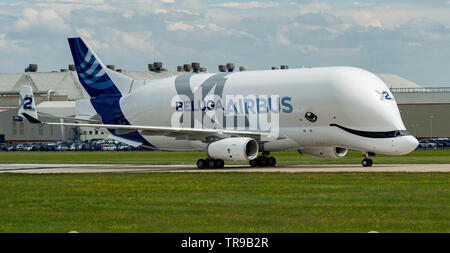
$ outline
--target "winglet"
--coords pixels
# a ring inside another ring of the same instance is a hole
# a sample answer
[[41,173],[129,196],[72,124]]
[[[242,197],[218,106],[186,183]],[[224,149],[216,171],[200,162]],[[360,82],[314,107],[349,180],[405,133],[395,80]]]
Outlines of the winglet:
[[19,109],[18,114],[19,116],[23,116],[32,123],[41,123],[38,119],[33,95],[33,91],[31,86],[28,86],[22,85],[20,89],[19,96]]

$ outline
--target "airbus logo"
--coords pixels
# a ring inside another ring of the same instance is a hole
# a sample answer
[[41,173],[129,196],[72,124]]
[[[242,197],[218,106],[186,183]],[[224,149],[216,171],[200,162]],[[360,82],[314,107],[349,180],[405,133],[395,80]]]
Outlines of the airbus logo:
[[255,95],[250,95],[246,96],[240,95],[232,96],[234,95],[227,95],[226,105],[224,107],[221,98],[205,100],[192,100],[176,101],[175,106],[175,111],[203,111],[207,110],[209,111],[221,109],[225,111],[226,115],[233,115],[238,114],[242,115],[255,114],[261,114],[270,112],[279,113],[281,112],[286,113],[290,113],[293,111],[293,107],[291,103],[291,97],[282,97],[271,95],[259,95],[258,97]]

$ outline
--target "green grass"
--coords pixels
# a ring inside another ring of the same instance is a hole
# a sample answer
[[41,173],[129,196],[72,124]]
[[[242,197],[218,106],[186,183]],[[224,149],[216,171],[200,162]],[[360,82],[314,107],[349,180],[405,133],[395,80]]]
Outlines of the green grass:
[[160,173],[138,174],[54,174],[46,175],[0,174],[0,232],[66,232],[74,230],[81,232],[360,232],[365,233],[373,230],[381,232],[450,232],[450,177],[448,173]]
[[[81,232],[364,232],[375,230],[381,232],[450,232],[450,173],[234,173],[216,173],[82,174],[54,174],[46,175],[0,174],[0,232],[66,232],[74,230]],[[194,164],[198,158],[206,155],[202,152],[0,152],[0,163],[34,163],[169,164]],[[375,163],[450,163],[450,150],[441,151],[419,151],[403,156],[388,156],[378,155],[373,158]],[[300,155],[296,152],[277,152],[272,154],[277,158],[279,164],[361,164],[361,153],[351,151],[346,157],[339,159],[321,159]]]
[[[90,164],[188,164],[195,165],[197,159],[206,157],[205,152],[174,152],[154,151],[152,152],[0,152],[0,163],[25,163]],[[375,164],[435,164],[439,163],[443,164],[450,163],[450,150],[439,150],[435,151],[416,151],[407,155],[399,156],[378,155],[372,158]],[[277,165],[314,164],[361,164],[362,157],[360,152],[349,152],[345,157],[337,159],[324,159],[301,155],[297,152],[274,152],[270,154],[277,158]],[[245,162],[236,163],[226,162],[226,164],[249,164]]]

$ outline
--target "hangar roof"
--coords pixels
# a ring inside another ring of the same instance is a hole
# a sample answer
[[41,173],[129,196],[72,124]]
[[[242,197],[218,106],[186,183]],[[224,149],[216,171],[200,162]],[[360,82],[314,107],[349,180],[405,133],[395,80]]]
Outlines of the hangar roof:
[[44,101],[40,103],[36,106],[38,109],[47,108],[56,108],[54,107],[63,108],[71,108],[75,107],[75,101]]
[[35,106],[36,107],[38,112],[40,112],[59,116],[66,117],[70,117],[75,115],[75,101],[44,101]]
[[[55,95],[67,95],[69,100],[75,100],[83,98],[83,92],[79,83],[77,75],[74,71],[69,71],[65,72],[35,72],[13,73],[0,73],[0,92],[18,92],[21,85],[28,85],[32,86],[34,91],[48,92],[48,91],[53,90]],[[420,88],[421,86],[394,74],[384,73],[380,74],[376,74],[379,78],[383,80],[389,88]],[[137,80],[154,80],[181,74],[182,72],[167,72],[167,71],[159,73],[147,71],[122,71],[123,74]]]
[[[69,100],[75,100],[83,98],[83,92],[79,83],[77,75],[74,71],[69,71],[65,72],[35,72],[13,73],[0,73],[0,92],[19,92],[21,85],[31,85],[34,91],[48,91],[53,90],[56,95],[67,95]],[[159,73],[146,71],[123,71],[122,73],[133,79],[140,80],[153,80],[172,76],[180,74],[180,72],[163,72]]]
[[7,74],[0,74],[0,92],[9,92],[14,91],[18,92],[21,85],[31,85],[34,91],[46,91],[53,90],[56,95],[67,95],[69,99],[73,100],[78,99],[82,97],[82,90],[78,84],[78,80],[76,76],[75,72],[68,71],[70,72],[31,72]]
[[394,74],[388,73],[378,73],[380,74],[376,74],[388,87],[389,88],[421,88],[421,86],[411,81]]
[[133,79],[138,80],[151,80],[160,79],[173,76],[181,74],[183,72],[169,72],[167,71],[158,73],[154,72],[144,71],[122,71],[121,73]]

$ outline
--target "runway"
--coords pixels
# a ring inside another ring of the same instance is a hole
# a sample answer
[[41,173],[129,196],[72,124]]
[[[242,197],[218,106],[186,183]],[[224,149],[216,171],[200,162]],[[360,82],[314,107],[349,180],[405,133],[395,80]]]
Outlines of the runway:
[[363,167],[357,164],[345,165],[293,165],[272,167],[256,168],[240,165],[229,165],[221,169],[199,169],[193,165],[131,165],[109,164],[0,164],[0,173],[17,173],[38,174],[61,173],[137,173],[186,172],[198,173],[199,172],[272,172],[298,173],[309,172],[416,172],[420,173],[431,172],[450,172],[450,164],[376,164],[371,167]]

